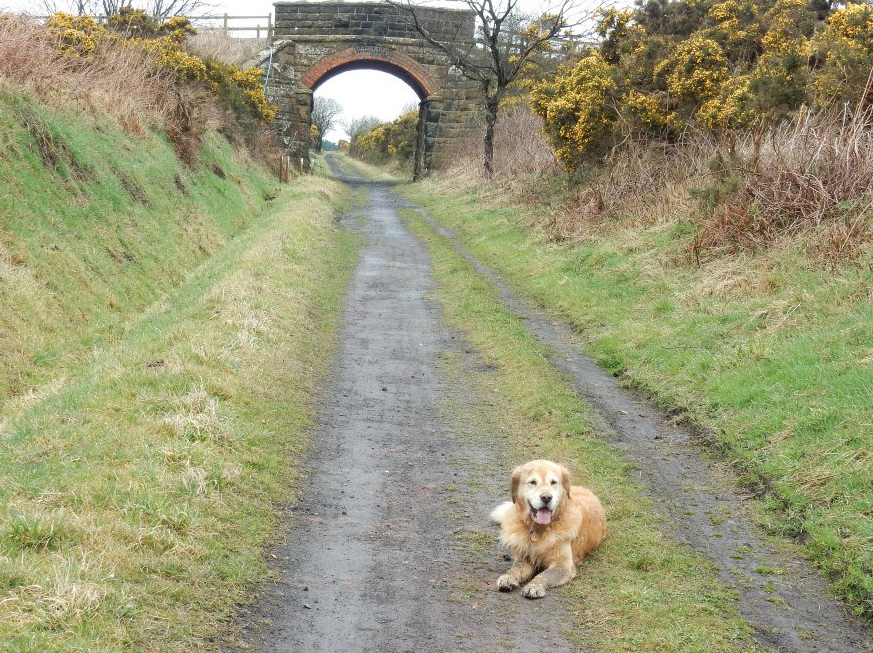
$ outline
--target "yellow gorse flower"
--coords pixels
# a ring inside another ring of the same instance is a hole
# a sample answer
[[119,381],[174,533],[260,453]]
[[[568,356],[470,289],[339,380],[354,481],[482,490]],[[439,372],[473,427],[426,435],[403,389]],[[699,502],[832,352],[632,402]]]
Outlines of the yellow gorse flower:
[[[263,87],[263,72],[260,68],[245,69],[202,58],[184,48],[183,43],[187,36],[196,33],[188,18],[177,16],[159,23],[142,10],[125,7],[109,18],[106,25],[99,24],[88,16],[74,16],[59,11],[46,22],[47,31],[58,38],[58,49],[66,54],[83,57],[98,56],[103,42],[111,42],[130,47],[139,47],[151,54],[157,71],[172,74],[179,83],[201,83],[218,97],[241,98],[248,114],[265,123],[274,120],[277,110],[266,98]],[[236,109],[237,103],[232,100],[231,105]]]

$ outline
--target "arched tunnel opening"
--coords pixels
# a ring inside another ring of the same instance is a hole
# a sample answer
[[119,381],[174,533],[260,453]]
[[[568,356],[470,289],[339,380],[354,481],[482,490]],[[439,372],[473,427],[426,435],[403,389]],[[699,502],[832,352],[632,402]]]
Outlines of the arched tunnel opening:
[[356,50],[337,53],[315,64],[303,83],[312,90],[310,117],[318,97],[334,99],[342,108],[342,117],[328,133],[334,137],[344,133],[350,142],[354,134],[348,133],[344,126],[357,117],[372,116],[383,122],[391,122],[411,107],[419,111],[414,132],[407,137],[410,142],[404,141],[401,152],[410,152],[413,178],[418,179],[427,173],[429,163],[425,146],[425,137],[428,119],[428,98],[437,92],[437,85],[420,64],[405,55],[381,49],[373,54]]

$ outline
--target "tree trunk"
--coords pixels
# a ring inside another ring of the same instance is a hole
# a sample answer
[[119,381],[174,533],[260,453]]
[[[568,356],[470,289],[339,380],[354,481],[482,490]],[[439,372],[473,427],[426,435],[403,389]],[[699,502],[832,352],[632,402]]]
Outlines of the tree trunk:
[[483,163],[486,179],[490,180],[494,177],[493,164],[494,132],[498,116],[499,100],[488,98],[485,104],[485,128]]

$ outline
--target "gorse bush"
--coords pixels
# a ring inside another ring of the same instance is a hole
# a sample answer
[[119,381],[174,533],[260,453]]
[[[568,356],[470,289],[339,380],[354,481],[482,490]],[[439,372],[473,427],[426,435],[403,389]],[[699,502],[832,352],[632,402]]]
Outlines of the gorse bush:
[[598,31],[602,39],[599,47],[533,88],[532,107],[545,122],[545,130],[563,164],[572,172],[587,160],[594,160],[619,143],[654,138],[674,142],[690,129],[722,133],[750,129],[761,133],[791,117],[804,106],[819,110],[848,105],[863,111],[873,100],[868,80],[873,63],[873,6],[852,3],[838,9],[798,0],[649,0],[628,11],[604,10]]
[[610,103],[610,98],[618,91],[611,66],[600,53],[594,52],[580,60],[577,65],[564,71],[551,82],[547,82],[538,87],[532,99],[532,110],[542,117],[558,158],[569,170],[574,171],[586,154],[602,154],[609,141],[609,135],[615,123],[615,112]]
[[[619,218],[631,210],[633,222],[647,222],[637,198],[646,196],[659,220],[672,208],[699,222],[692,257],[699,262],[704,251],[732,252],[766,247],[783,237],[798,237],[802,231],[815,232],[820,239],[841,241],[828,264],[854,259],[868,238],[873,191],[869,176],[873,160],[873,6],[866,3],[841,5],[803,0],[640,0],[634,10],[603,10],[598,28],[600,43],[532,88],[531,108],[544,122],[544,132],[562,165],[582,188],[572,193],[577,202],[555,223],[559,238],[585,233],[588,225]],[[721,161],[716,174],[707,163]]]
[[18,86],[52,109],[63,111],[75,106],[79,111],[114,121],[128,132],[137,133],[149,127],[167,127],[176,101],[172,76],[157,69],[151,57],[140,48],[129,47],[123,43],[96,38],[97,25],[88,17],[56,16],[46,26],[21,17],[0,16],[0,81]]
[[276,110],[268,101],[263,91],[263,72],[259,69],[244,69],[187,51],[184,46],[185,39],[196,32],[186,17],[176,16],[160,23],[140,9],[122,7],[117,14],[109,17],[105,25],[97,23],[89,16],[74,16],[61,12],[57,13],[47,21],[46,28],[57,41],[59,50],[63,53],[83,59],[99,57],[101,48],[121,45],[140,49],[152,58],[157,73],[170,75],[178,84],[198,84],[209,91],[222,107],[233,112],[244,121],[270,122],[275,118]]
[[379,124],[354,136],[350,145],[351,153],[361,159],[373,163],[385,163],[391,161],[406,163],[411,162],[415,155],[419,114],[418,111],[410,111],[400,116],[392,122]]

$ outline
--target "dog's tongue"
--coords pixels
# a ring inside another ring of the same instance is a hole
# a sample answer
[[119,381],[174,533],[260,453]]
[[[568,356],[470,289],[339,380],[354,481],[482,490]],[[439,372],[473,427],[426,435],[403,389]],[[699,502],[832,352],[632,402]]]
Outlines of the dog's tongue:
[[552,516],[552,511],[547,508],[539,508],[536,513],[536,521],[538,524],[545,525],[550,524]]

